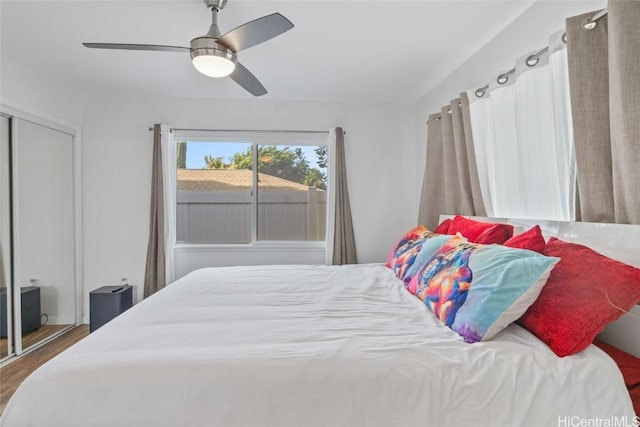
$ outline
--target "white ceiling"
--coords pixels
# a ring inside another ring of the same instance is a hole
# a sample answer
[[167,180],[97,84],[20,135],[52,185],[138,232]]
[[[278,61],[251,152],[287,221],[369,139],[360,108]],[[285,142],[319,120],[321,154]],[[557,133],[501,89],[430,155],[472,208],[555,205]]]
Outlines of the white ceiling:
[[[421,97],[527,8],[534,1],[305,1],[265,1],[230,0],[218,19],[223,32],[263,15],[279,11],[295,24],[294,29],[261,45],[240,52],[239,60],[260,79],[269,92],[264,98],[289,99],[414,102]],[[85,93],[121,91],[147,93],[179,97],[214,98],[252,98],[230,79],[212,79],[199,74],[191,65],[189,55],[180,53],[116,51],[86,49],[80,42],[144,43],[188,46],[191,39],[207,32],[211,15],[201,0],[163,1],[2,1],[0,5],[0,54],[60,84],[71,86]]]

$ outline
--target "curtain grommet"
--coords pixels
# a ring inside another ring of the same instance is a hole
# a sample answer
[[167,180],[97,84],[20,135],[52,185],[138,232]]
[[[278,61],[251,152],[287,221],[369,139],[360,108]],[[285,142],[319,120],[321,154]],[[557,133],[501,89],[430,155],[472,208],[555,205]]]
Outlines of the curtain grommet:
[[505,74],[502,74],[498,76],[496,80],[498,84],[503,85],[507,83],[509,79],[509,76]]
[[585,30],[591,30],[597,27],[597,21],[593,20],[590,18],[586,18],[583,22],[583,24],[582,25]]
[[475,91],[475,95],[477,98],[481,98],[485,96],[487,93],[488,88],[489,90],[489,85],[485,85],[485,86],[479,88]]
[[534,67],[538,64],[540,59],[538,56],[534,55],[530,55],[526,60],[526,65],[530,67]]

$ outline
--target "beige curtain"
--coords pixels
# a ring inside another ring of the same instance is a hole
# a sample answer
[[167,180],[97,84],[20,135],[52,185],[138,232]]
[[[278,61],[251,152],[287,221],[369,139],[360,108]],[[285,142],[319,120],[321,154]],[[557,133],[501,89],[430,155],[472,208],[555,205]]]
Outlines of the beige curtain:
[[151,197],[150,216],[150,225],[146,266],[144,284],[144,298],[148,297],[165,286],[166,282],[165,275],[165,231],[163,177],[162,162],[161,137],[161,124],[154,124],[152,168]]
[[442,107],[440,112],[429,116],[428,125],[427,152],[425,170],[423,181],[418,222],[432,229],[437,226],[439,214],[456,214],[485,216],[486,212],[481,194],[471,128],[469,101],[466,93],[462,93],[460,99],[455,99],[447,106]]
[[598,20],[594,28],[586,29],[583,24],[585,20],[595,15],[596,11],[567,19],[567,41],[571,97],[577,165],[577,175],[581,221],[640,224],[640,100],[640,1],[610,1],[608,5],[608,15]]
[[335,128],[335,170],[334,174],[335,180],[335,216],[333,246],[332,264],[337,265],[357,263],[357,257],[348,190],[344,149],[344,133],[341,127]]

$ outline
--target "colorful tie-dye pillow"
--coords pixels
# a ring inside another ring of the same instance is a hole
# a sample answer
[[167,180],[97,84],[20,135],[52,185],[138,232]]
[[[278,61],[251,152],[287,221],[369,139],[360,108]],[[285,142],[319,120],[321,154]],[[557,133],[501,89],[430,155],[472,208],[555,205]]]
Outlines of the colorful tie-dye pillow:
[[[456,236],[432,234],[433,235],[425,239],[419,252],[413,263],[406,271],[404,278],[405,284],[408,284],[413,278],[431,258],[436,252],[439,249],[448,241],[454,238]],[[465,239],[458,232],[457,237],[463,239]]]
[[420,225],[405,233],[402,237],[391,250],[387,260],[386,266],[394,270],[397,276],[404,281],[406,279],[405,284],[411,278],[406,275],[408,270],[414,263],[426,239],[438,236],[424,227]]
[[535,252],[496,245],[485,245],[468,242],[457,236],[443,244],[412,279],[406,288],[423,300],[440,320],[470,343],[488,340],[522,315],[536,300],[559,258],[546,257]]

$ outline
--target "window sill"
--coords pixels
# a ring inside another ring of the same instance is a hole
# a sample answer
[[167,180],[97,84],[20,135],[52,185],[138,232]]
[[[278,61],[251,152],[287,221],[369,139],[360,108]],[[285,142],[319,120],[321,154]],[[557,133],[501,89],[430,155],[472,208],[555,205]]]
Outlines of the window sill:
[[324,251],[326,247],[326,242],[322,241],[315,242],[307,241],[260,241],[260,242],[233,244],[186,244],[184,243],[174,244],[174,251],[183,253],[188,252],[215,252],[219,251],[230,252],[242,252],[253,251],[258,252],[279,250],[284,251],[293,250],[307,252],[305,251],[313,252]]

